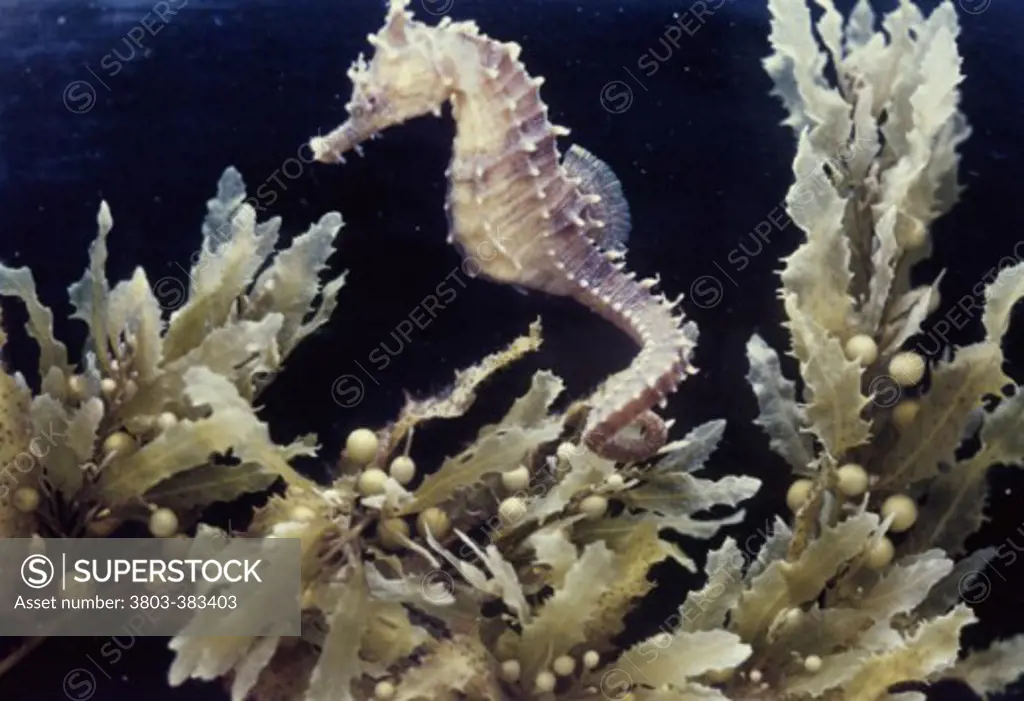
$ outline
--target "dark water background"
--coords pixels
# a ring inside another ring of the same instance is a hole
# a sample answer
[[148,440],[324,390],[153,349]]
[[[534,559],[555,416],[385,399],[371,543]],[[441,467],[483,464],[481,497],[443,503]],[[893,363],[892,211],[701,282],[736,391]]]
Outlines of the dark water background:
[[[269,214],[283,216],[285,237],[301,232],[326,211],[339,209],[346,221],[332,269],[351,271],[330,327],[305,343],[267,394],[265,414],[280,441],[314,430],[324,443],[323,461],[308,468],[323,475],[347,432],[360,425],[380,425],[395,414],[405,391],[423,393],[443,387],[457,369],[502,346],[542,314],[547,339],[543,350],[489,386],[474,419],[431,431],[416,444],[423,461],[456,451],[482,421],[498,416],[536,368],[549,367],[564,377],[574,398],[629,361],[633,350],[619,333],[574,304],[473,281],[381,370],[382,342],[395,350],[394,330],[460,262],[446,244],[442,206],[452,125],[429,118],[393,131],[345,167],[308,165],[307,137],[340,123],[348,93],[347,67],[384,16],[379,0],[201,0],[62,2],[0,0],[0,261],[33,267],[44,299],[57,313],[57,330],[72,348],[81,347],[82,329],[67,322],[66,286],[82,274],[100,200],[108,200],[115,219],[108,276],[117,281],[141,264],[169,307],[187,282],[188,257],[198,244],[204,206],[225,166],[236,165]],[[489,35],[520,42],[529,71],[547,78],[543,93],[555,122],[573,128],[571,137],[610,163],[624,184],[635,220],[629,266],[645,276],[658,271],[669,294],[689,293],[683,309],[701,326],[697,376],[671,401],[667,414],[677,419],[676,435],[713,417],[730,420],[726,437],[711,463],[713,473],[750,473],[766,482],[738,536],[753,532],[779,509],[790,478],[754,426],[755,405],[746,381],[745,343],[755,330],[783,349],[774,271],[801,239],[794,227],[772,228],[765,243],[753,236],[786,194],[795,144],[759,62],[767,52],[768,16],[764,0],[732,0],[677,40],[678,47],[661,42],[675,13],[689,13],[689,2],[413,0],[416,13],[476,19]],[[960,0],[965,110],[975,132],[962,151],[961,180],[969,187],[961,203],[935,226],[935,256],[920,271],[928,281],[944,268],[943,304],[952,306],[1023,239],[1024,129],[1024,5],[1016,0]],[[169,658],[164,639],[53,640],[0,681],[0,701],[221,698],[213,684],[166,689]],[[1024,561],[995,571],[970,641],[988,641],[1023,629]],[[994,471],[990,523],[970,545],[1024,543],[1021,472]],[[679,601],[668,591],[639,614],[636,629],[656,627]],[[1024,334],[1019,323],[1006,343],[1010,374],[1024,381]],[[358,403],[331,393],[337,379],[355,375],[363,391]],[[35,362],[30,347],[15,334],[7,360],[25,369]],[[960,343],[981,337],[976,319],[948,337]],[[679,595],[692,581],[668,570],[660,575]],[[19,310],[10,308],[8,328],[20,326]]]

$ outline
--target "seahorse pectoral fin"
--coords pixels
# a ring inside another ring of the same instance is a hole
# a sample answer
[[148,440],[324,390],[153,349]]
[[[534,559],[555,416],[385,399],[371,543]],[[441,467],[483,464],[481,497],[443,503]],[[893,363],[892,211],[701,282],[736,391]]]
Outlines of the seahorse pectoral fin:
[[579,189],[585,195],[598,197],[589,205],[592,218],[603,223],[603,226],[589,229],[587,233],[601,248],[612,250],[625,250],[631,229],[631,220],[629,207],[620,182],[612,170],[607,164],[579,145],[572,145],[563,156],[562,165],[568,176],[580,180]]

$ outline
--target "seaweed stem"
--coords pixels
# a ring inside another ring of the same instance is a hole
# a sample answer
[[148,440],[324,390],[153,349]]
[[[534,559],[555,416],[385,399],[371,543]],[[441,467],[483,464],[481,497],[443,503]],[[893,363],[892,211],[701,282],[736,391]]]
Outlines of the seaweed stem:
[[2,676],[25,658],[48,638],[45,636],[35,636],[27,639],[14,651],[9,655],[0,661],[0,678]]

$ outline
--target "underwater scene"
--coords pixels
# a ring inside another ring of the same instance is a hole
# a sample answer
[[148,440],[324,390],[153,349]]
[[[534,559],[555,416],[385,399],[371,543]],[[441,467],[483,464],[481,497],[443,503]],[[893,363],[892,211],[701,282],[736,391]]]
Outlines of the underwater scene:
[[0,701],[832,701],[1024,699],[1024,317],[1016,303],[1024,296],[1024,42],[1024,3],[999,0],[0,0],[0,570]]

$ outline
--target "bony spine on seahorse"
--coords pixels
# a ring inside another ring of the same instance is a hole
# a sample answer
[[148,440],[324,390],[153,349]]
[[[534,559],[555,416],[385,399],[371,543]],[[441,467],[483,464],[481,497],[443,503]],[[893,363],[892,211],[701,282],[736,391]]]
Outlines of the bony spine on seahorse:
[[310,141],[317,160],[340,163],[343,154],[387,128],[424,114],[439,115],[444,102],[450,102],[456,127],[446,204],[450,238],[464,256],[474,254],[482,276],[494,281],[576,299],[615,324],[637,342],[641,350],[628,368],[610,377],[592,397],[582,439],[594,451],[614,460],[639,460],[650,456],[667,440],[667,427],[650,409],[664,400],[693,369],[690,358],[698,336],[695,323],[683,323],[677,304],[652,291],[658,280],[638,280],[624,269],[624,246],[630,225],[628,209],[618,181],[606,165],[576,145],[561,160],[555,139],[569,130],[551,124],[538,90],[544,80],[530,77],[518,59],[520,47],[513,43],[501,43],[480,33],[475,23],[443,20],[435,27],[414,20],[404,0],[392,0],[384,28],[368,38],[375,51],[370,63],[360,56],[348,71],[354,90],[347,107],[349,119],[328,135]]

